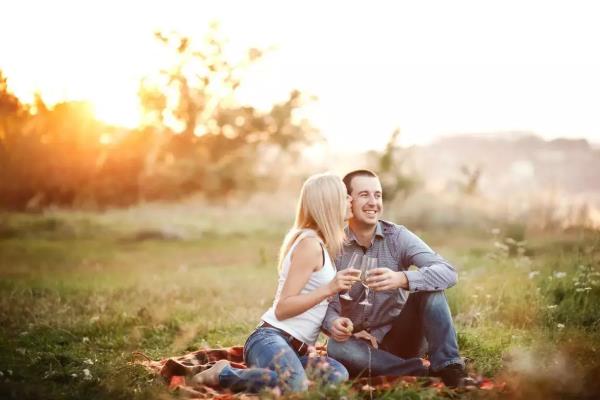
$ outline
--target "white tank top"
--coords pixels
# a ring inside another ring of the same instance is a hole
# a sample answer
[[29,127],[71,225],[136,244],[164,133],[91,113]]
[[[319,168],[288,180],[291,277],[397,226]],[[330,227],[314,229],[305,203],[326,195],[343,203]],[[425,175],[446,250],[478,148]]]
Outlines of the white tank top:
[[[279,276],[278,286],[273,304],[263,315],[261,319],[275,327],[283,330],[297,339],[312,346],[317,340],[322,322],[325,316],[329,301],[326,299],[302,313],[293,317],[283,320],[278,320],[275,315],[275,308],[279,300],[291,263],[291,256],[299,242],[306,237],[314,237],[320,240],[316,232],[310,229],[305,229],[299,235],[284,258]],[[300,293],[303,294],[308,293],[319,287],[329,283],[334,278],[336,273],[326,249],[322,246],[324,254],[324,263],[322,268],[318,271],[312,273],[307,283]]]

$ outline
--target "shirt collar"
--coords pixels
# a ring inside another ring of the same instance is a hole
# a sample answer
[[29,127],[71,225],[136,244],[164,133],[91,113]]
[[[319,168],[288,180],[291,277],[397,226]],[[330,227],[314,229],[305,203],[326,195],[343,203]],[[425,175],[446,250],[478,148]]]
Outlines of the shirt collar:
[[[374,234],[374,236],[371,240],[371,245],[373,242],[374,237],[378,236],[382,238],[384,238],[384,232],[382,226],[382,222],[378,220]],[[346,227],[346,231],[349,241],[350,242],[354,242],[353,241],[358,244],[358,242],[354,233],[350,228],[349,225]]]

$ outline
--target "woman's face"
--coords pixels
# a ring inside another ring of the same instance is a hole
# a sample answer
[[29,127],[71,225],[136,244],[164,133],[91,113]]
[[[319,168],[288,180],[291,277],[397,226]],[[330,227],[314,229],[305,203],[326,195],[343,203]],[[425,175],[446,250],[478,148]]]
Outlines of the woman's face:
[[346,198],[346,211],[344,219],[344,221],[348,221],[349,219],[353,217],[352,208],[352,197],[349,195],[347,195]]

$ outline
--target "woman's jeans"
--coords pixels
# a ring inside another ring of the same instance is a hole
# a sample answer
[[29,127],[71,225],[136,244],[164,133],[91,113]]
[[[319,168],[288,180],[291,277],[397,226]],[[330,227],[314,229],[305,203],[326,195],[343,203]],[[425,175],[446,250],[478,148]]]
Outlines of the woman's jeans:
[[223,369],[219,376],[220,385],[235,392],[243,391],[256,393],[265,388],[272,388],[277,386],[285,392],[298,392],[307,390],[309,379],[325,384],[335,384],[348,380],[348,373],[345,367],[337,361],[327,357],[319,357],[299,356],[288,343],[283,333],[279,329],[268,327],[259,327],[248,338],[244,347],[244,359],[249,369],[238,369],[228,366]]

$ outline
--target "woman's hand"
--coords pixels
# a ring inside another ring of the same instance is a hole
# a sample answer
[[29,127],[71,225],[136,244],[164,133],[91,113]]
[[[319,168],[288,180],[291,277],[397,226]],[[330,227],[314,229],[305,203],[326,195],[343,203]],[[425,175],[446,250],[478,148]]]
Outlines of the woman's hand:
[[350,289],[355,282],[359,281],[360,270],[355,269],[347,268],[336,273],[335,277],[328,285],[332,295],[333,295],[341,291],[345,291]]

